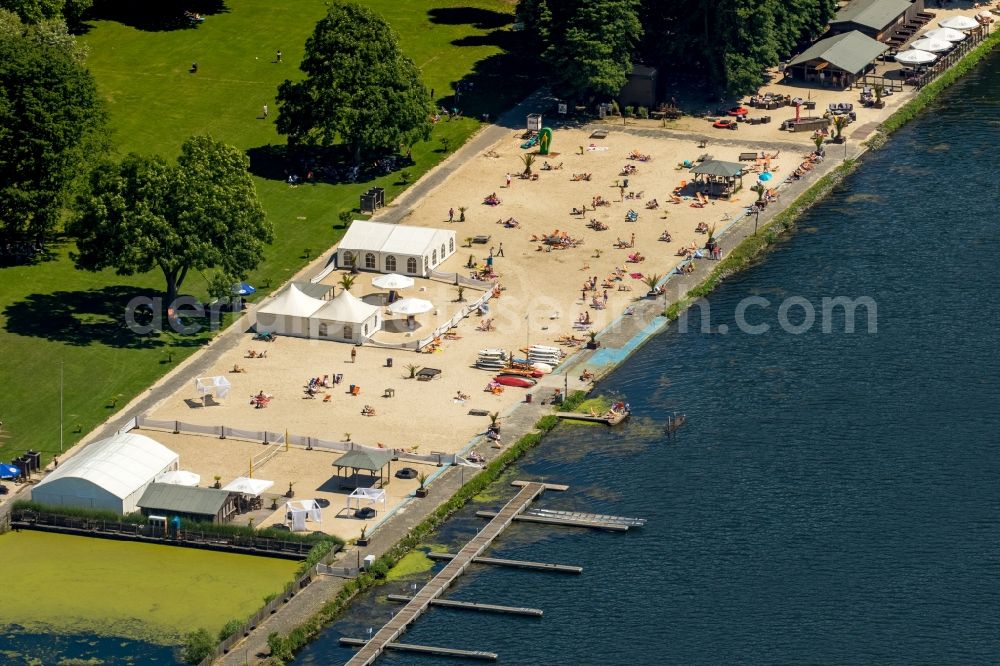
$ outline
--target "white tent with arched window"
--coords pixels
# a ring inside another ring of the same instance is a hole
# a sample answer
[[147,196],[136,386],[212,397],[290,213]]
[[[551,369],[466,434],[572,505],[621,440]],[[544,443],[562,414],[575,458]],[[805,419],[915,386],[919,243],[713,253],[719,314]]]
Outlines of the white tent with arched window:
[[337,253],[338,265],[342,267],[355,267],[362,270],[426,277],[456,251],[456,233],[449,230],[356,220],[350,226],[338,246]]
[[378,307],[366,303],[343,289],[340,294],[313,313],[310,319],[310,337],[317,339],[324,339],[355,343],[363,343],[381,327],[380,311]]

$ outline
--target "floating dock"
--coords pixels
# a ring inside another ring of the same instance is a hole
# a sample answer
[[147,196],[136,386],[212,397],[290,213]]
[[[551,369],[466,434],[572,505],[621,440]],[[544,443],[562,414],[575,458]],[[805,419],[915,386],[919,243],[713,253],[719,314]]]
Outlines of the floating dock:
[[[518,607],[462,601],[456,600],[435,599],[430,602],[432,606],[506,614],[536,617],[542,617],[544,612],[540,609],[527,607]],[[401,602],[408,603],[413,598],[405,595],[388,594],[387,600],[395,602]]]
[[629,416],[629,412],[615,412],[609,415],[591,415],[572,412],[557,412],[556,416],[562,419],[598,423],[613,426],[620,424]]
[[[384,650],[395,642],[400,635],[427,610],[433,600],[441,596],[469,566],[475,558],[480,556],[515,518],[530,506],[545,490],[545,483],[528,482],[493,518],[473,539],[469,541],[439,573],[412,597],[403,608],[368,641],[364,642],[360,650],[347,662],[347,666],[367,666],[373,663]],[[478,654],[486,655],[490,653],[468,651],[468,654],[456,654],[452,656],[467,656],[471,658],[487,658],[471,656]],[[415,646],[427,650],[434,649]],[[434,651],[430,654],[442,654]]]
[[[583,567],[569,565],[527,561],[486,557],[476,557],[471,561],[476,564],[484,564],[502,566],[532,570],[545,571],[564,573],[581,574],[583,570]],[[430,552],[426,555],[433,560],[450,560],[454,558],[456,554],[437,552]]]
[[[441,656],[455,657],[488,661],[495,661],[499,658],[496,653],[484,651],[473,651],[450,648],[393,642],[389,642],[382,647],[398,651]],[[358,647],[363,646],[367,647],[371,642],[363,639],[341,637],[339,641],[341,645]]]
[[[603,522],[552,517],[536,515],[518,515],[513,519],[519,521],[550,525],[576,527],[624,532],[629,530],[631,526],[612,522]],[[498,514],[492,511],[481,510],[476,512],[477,517],[494,519]]]

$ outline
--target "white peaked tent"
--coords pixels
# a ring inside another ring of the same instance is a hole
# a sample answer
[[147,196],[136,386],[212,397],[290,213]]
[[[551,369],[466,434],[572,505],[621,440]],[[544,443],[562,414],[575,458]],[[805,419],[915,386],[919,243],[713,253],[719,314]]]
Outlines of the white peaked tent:
[[189,471],[181,470],[171,470],[163,473],[154,478],[154,482],[157,483],[190,487],[197,487],[201,479],[200,475]]
[[343,289],[338,296],[327,302],[311,315],[310,337],[318,339],[328,339],[354,343],[362,343],[381,327],[380,308],[364,302],[347,291]]
[[200,395],[205,396],[213,393],[218,399],[225,399],[228,395],[231,389],[231,382],[224,376],[214,376],[210,377],[202,377],[195,380],[196,389]]
[[224,490],[248,495],[259,496],[274,485],[274,481],[261,479],[257,479],[246,477],[238,477],[222,488]]
[[308,337],[310,332],[309,317],[327,302],[322,300],[310,297],[291,284],[273,299],[258,309],[256,313],[256,329],[258,333],[270,333],[298,337]]

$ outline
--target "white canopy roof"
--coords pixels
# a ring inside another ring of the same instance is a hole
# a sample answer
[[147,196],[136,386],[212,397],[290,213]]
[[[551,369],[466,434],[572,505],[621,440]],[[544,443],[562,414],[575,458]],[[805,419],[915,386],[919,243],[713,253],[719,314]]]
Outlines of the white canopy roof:
[[951,28],[957,30],[970,30],[979,26],[979,22],[969,16],[959,15],[939,21],[939,25],[944,28]]
[[268,303],[257,310],[258,314],[282,315],[300,317],[308,317],[327,302],[308,296],[298,289],[295,285],[291,284]]
[[412,315],[421,314],[429,311],[434,308],[433,303],[424,299],[414,298],[405,298],[390,304],[389,309],[393,314],[402,315]]
[[250,495],[258,496],[274,485],[273,481],[261,479],[254,479],[246,477],[238,477],[221,488],[224,490]]
[[332,300],[327,302],[313,314],[311,318],[329,321],[352,323],[361,323],[366,321],[378,312],[379,308],[364,302],[347,291],[343,290]]
[[415,282],[413,278],[393,273],[380,275],[372,279],[372,285],[380,289],[397,290],[413,287]]
[[919,64],[927,64],[935,61],[939,57],[932,53],[925,51],[912,49],[898,53],[895,57],[895,60],[901,63],[914,65]]
[[354,220],[337,248],[344,250],[382,252],[389,254],[412,255],[421,255],[428,254],[445,239],[455,235],[453,231],[432,228],[383,223],[360,220]]
[[159,475],[153,480],[157,483],[194,487],[199,485],[201,479],[200,475],[189,471],[181,470],[172,470]]
[[961,31],[950,28],[937,28],[926,32],[923,36],[925,38],[940,39],[952,42],[958,42],[967,38],[967,35]]
[[351,509],[352,501],[356,501],[359,509],[361,506],[361,502],[364,501],[375,503],[381,502],[384,510],[386,505],[386,491],[382,489],[370,488],[356,488],[347,496],[347,507]]
[[158,474],[173,463],[178,462],[178,455],[147,436],[131,433],[120,433],[112,437],[88,445],[78,454],[63,462],[35,487],[38,488],[62,478],[80,478],[99,486],[116,497],[125,499],[148,483]]
[[218,398],[226,398],[231,388],[231,382],[224,376],[214,376],[212,377],[206,377],[196,378],[196,390],[202,395],[214,392]]
[[920,50],[932,53],[938,53],[950,50],[954,47],[953,43],[943,39],[932,38],[923,38],[915,41],[910,44],[912,49]]

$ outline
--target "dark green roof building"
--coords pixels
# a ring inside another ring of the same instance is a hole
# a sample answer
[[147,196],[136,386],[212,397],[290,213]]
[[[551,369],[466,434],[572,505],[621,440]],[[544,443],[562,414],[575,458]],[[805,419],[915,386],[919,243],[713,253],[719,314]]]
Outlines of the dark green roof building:
[[185,519],[205,522],[222,523],[228,522],[237,512],[236,495],[221,489],[193,487],[159,483],[154,483],[149,485],[137,504],[144,516],[159,515],[170,518],[176,516]]

